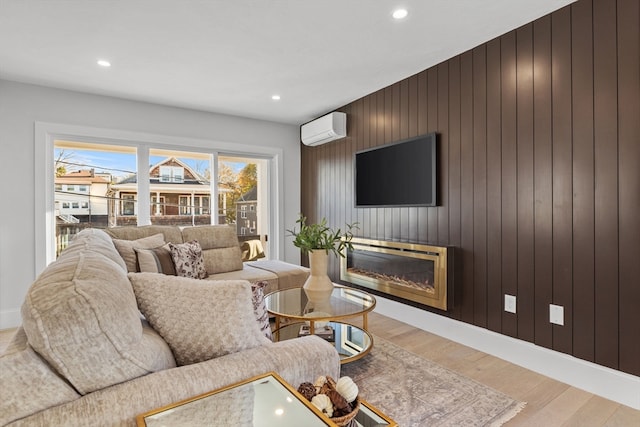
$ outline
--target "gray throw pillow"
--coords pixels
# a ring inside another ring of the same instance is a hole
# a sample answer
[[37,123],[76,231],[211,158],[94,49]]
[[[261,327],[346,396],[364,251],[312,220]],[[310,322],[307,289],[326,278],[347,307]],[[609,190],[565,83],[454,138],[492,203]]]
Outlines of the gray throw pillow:
[[136,256],[135,248],[149,249],[158,247],[165,244],[163,233],[159,233],[151,236],[135,240],[131,240],[113,239],[113,242],[117,250],[125,262],[128,272],[137,272],[138,271],[137,254]]
[[137,255],[139,271],[142,272],[157,273],[171,275],[176,275],[176,271],[168,244],[156,248],[148,249],[134,248]]
[[267,345],[272,342],[263,335],[256,321],[252,301],[251,283],[243,280],[207,281],[148,273],[128,274],[140,309],[153,328],[160,334],[170,347],[178,365],[192,364],[263,345]]

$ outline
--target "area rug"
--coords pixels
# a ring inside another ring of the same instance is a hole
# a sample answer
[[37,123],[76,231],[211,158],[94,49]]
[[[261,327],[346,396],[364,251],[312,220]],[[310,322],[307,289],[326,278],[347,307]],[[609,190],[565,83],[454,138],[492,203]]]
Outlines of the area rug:
[[375,344],[370,354],[359,360],[342,366],[341,375],[351,377],[359,387],[361,396],[397,422],[399,426],[500,426],[515,416],[525,405],[496,390],[470,379],[419,356],[378,337],[374,337]]

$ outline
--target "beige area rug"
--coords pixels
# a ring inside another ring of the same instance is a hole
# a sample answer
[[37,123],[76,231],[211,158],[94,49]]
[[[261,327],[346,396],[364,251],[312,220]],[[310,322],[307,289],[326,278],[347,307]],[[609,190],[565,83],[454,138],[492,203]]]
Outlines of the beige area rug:
[[342,366],[341,375],[351,377],[359,387],[361,396],[397,422],[401,427],[420,426],[500,426],[515,416],[525,405],[496,390],[470,379],[419,356],[378,337],[374,337],[375,344],[370,354],[359,360]]

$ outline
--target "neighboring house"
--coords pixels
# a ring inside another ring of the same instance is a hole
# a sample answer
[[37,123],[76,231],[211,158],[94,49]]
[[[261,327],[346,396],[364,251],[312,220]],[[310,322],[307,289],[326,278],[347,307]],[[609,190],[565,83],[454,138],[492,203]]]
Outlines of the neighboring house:
[[237,233],[239,236],[250,235],[257,235],[257,187],[255,186],[240,197],[236,202],[236,221]]
[[[150,168],[151,217],[153,223],[179,224],[186,223],[210,223],[210,201],[211,193],[209,180],[199,174],[183,162],[174,157],[169,157]],[[111,225],[121,225],[136,217],[138,213],[137,198],[137,175],[134,174],[119,181],[111,186],[114,194],[114,201],[111,205]],[[219,189],[224,199],[227,190]]]
[[86,223],[107,225],[108,221],[108,206],[109,188],[111,180],[111,175],[107,173],[96,173],[94,169],[71,172],[55,178],[55,205],[57,221],[61,223]]

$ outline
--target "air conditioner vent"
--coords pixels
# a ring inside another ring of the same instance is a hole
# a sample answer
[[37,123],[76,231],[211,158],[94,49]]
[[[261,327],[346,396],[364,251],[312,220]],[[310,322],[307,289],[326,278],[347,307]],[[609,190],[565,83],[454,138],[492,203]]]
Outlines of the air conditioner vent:
[[312,146],[320,145],[331,141],[346,137],[346,114],[341,112],[333,112],[305,124],[301,125],[301,140],[305,145]]

